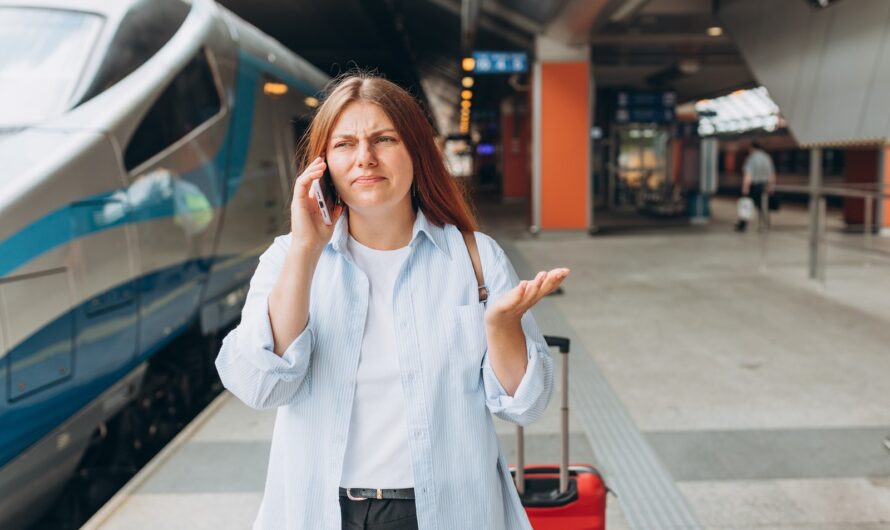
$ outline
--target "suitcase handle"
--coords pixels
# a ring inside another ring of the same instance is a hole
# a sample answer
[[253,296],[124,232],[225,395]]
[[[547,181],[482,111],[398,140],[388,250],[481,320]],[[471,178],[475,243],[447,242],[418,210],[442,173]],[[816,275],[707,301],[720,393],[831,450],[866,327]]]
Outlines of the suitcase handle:
[[545,335],[544,337],[546,342],[548,346],[553,347],[558,347],[560,353],[569,353],[570,339],[563,337]]
[[[568,355],[570,347],[570,338],[545,335],[545,340],[548,346],[557,347],[562,356],[561,373],[561,457],[559,475],[559,494],[565,494],[569,488],[569,482],[568,461],[569,457],[568,436]],[[525,492],[524,445],[524,427],[517,425],[517,463],[515,477],[515,482],[520,498]]]

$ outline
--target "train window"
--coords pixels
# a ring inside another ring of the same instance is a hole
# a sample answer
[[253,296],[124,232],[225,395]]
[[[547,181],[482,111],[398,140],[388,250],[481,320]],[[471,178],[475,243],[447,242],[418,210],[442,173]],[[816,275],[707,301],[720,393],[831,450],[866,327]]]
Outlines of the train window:
[[89,58],[103,24],[103,18],[92,14],[56,9],[13,7],[1,7],[0,12],[0,71],[0,128],[22,127],[39,123],[65,111],[73,98],[75,87]]
[[179,140],[220,111],[220,99],[206,55],[202,52],[194,57],[166,88],[145,116],[133,135],[125,151],[124,162],[127,169],[131,170]]
[[88,88],[80,99],[80,103],[87,101],[106,90],[130,74],[156,54],[173,36],[185,20],[191,7],[182,0],[143,0],[134,4],[120,22],[108,47],[102,63]]

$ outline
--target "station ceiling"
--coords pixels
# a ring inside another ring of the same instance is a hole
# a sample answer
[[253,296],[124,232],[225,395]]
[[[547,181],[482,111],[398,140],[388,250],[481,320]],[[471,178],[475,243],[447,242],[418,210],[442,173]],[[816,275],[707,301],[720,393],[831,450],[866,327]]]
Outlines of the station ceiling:
[[[533,57],[535,35],[544,34],[570,44],[590,43],[596,87],[677,90],[679,102],[714,96],[739,88],[757,85],[728,34],[710,36],[706,29],[719,24],[715,15],[716,0],[480,0],[474,48],[479,50],[526,51]],[[290,0],[263,2],[252,0],[220,0],[221,4],[275,38],[331,76],[357,67],[374,69],[415,93],[431,110],[441,132],[448,134],[458,129],[462,49],[461,0],[328,0],[321,2]],[[473,111],[495,110],[501,98],[513,90],[506,76],[475,76]],[[515,85],[527,84],[527,79],[513,79]]]

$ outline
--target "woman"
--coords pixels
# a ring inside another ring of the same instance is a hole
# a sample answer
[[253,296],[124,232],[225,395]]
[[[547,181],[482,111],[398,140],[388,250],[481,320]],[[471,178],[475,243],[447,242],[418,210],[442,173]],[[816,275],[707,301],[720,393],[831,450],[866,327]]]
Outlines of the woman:
[[[362,74],[345,77],[335,84],[311,123],[302,146],[304,172],[297,178],[291,208],[291,229],[262,254],[248,292],[240,324],[224,340],[216,364],[224,386],[253,409],[278,407],[264,497],[254,527],[300,529],[530,529],[499,445],[490,413],[525,426],[543,413],[552,393],[552,360],[541,334],[527,309],[560,284],[570,271],[563,268],[537,274],[534,280],[521,282],[496,241],[476,231],[475,236],[490,300],[483,304],[468,249],[460,231],[474,231],[474,220],[434,141],[434,132],[417,102],[406,91],[383,79]],[[327,170],[333,180],[333,226],[325,225],[309,185]]]

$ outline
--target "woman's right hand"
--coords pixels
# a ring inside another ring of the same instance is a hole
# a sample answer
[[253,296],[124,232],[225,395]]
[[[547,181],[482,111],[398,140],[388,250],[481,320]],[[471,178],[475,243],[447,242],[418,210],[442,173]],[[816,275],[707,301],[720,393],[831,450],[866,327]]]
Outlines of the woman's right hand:
[[291,206],[291,231],[292,237],[291,248],[317,256],[321,254],[324,247],[330,240],[335,225],[343,211],[343,206],[327,204],[333,223],[329,226],[324,223],[318,205],[310,190],[312,181],[321,178],[327,166],[321,157],[316,157],[296,180]]

